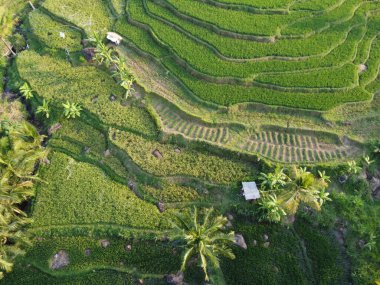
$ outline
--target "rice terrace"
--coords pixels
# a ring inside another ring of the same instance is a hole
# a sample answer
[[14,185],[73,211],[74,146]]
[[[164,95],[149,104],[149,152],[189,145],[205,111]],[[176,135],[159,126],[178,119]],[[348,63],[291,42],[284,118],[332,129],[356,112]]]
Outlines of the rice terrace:
[[380,0],[4,0],[0,0],[0,225],[0,284],[87,284],[258,285],[339,284],[380,285]]

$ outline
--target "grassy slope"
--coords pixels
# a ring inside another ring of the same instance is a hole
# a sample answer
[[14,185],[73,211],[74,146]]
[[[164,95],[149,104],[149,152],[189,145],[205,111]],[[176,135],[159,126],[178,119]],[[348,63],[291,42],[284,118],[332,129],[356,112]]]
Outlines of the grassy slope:
[[[110,102],[108,98],[113,91],[120,100],[121,91],[108,76],[106,72],[84,65],[73,67],[64,60],[61,54],[47,48],[49,44],[58,49],[65,47],[48,41],[45,34],[34,33],[43,48],[43,57],[32,51],[24,53],[18,59],[17,66],[23,80],[27,80],[38,93],[39,99],[46,98],[59,110],[60,104],[67,98],[83,105],[87,111],[82,115],[87,121],[85,125],[81,120],[64,122],[57,111],[48,124],[61,120],[63,127],[50,142],[52,148],[66,153],[56,152],[52,154],[50,166],[43,169],[40,174],[49,184],[41,184],[33,208],[35,222],[32,231],[43,238],[37,241],[20,265],[32,264],[32,266],[17,266],[14,273],[8,276],[4,284],[105,284],[133,284],[142,273],[158,274],[160,280],[163,274],[177,271],[179,255],[166,244],[140,241],[132,241],[132,252],[125,252],[126,239],[111,238],[116,235],[154,235],[157,229],[168,227],[163,217],[176,210],[169,209],[164,215],[159,213],[151,198],[177,202],[181,191],[193,192],[185,201],[191,202],[198,198],[205,199],[208,195],[196,193],[194,185],[180,186],[175,180],[173,187],[165,180],[143,172],[134,166],[127,169],[114,156],[104,157],[104,151],[110,146],[107,131],[110,126],[122,129],[126,135],[119,143],[139,166],[154,174],[172,174],[176,171],[189,172],[194,176],[219,182],[240,180],[248,171],[245,164],[191,150],[191,157],[203,158],[196,161],[174,159],[176,154],[172,151],[175,146],[157,143],[156,128],[148,112],[138,104],[125,107],[120,105],[120,101]],[[296,225],[296,231],[277,226],[245,224],[242,220],[234,221],[236,230],[244,234],[249,247],[247,252],[236,248],[237,260],[222,262],[228,284],[291,284],[295,279],[298,284],[310,284],[313,279],[325,284],[338,283],[341,268],[336,267],[337,253],[332,242],[308,224]],[[56,1],[45,1],[45,7],[74,21],[81,19],[88,20],[91,14],[99,21],[89,28],[84,21],[74,22],[88,31],[109,27],[110,23],[101,1],[91,1],[92,5],[77,1],[67,0],[68,10],[62,10]],[[54,272],[48,269],[49,258],[61,248],[68,250],[72,259],[71,265],[65,269]],[[130,178],[144,181],[145,201],[141,200],[125,185]],[[169,163],[165,160],[159,162],[149,153],[157,147],[165,150],[163,154],[172,153]],[[105,237],[111,239],[111,246],[105,250],[99,247],[99,239]],[[264,248],[262,238],[263,233],[268,233],[270,237],[270,248]],[[200,278],[199,269],[191,268],[187,278]],[[70,18],[70,12],[84,7],[80,18]],[[228,166],[231,171],[222,172],[211,169],[216,165]],[[55,23],[41,19],[35,22],[36,26],[46,23],[54,29]],[[158,183],[166,192],[164,196],[156,195]],[[88,258],[83,255],[86,248],[92,248],[93,254]],[[92,270],[113,266],[113,271],[107,270],[88,273]],[[325,251],[319,252],[319,240],[314,237],[321,237]],[[73,46],[78,47],[79,35],[73,35]],[[132,269],[133,276],[116,271],[129,271],[130,267],[136,267],[136,271]],[[146,284],[159,284],[159,280],[146,279]],[[303,255],[301,241],[305,242],[307,256]],[[259,243],[257,247],[252,246],[254,238]],[[114,225],[124,227],[134,227],[122,230]],[[192,169],[183,168],[192,164]],[[68,225],[61,228],[54,225]],[[240,203],[242,199],[236,199],[236,203]],[[74,237],[83,235],[92,237]],[[91,101],[96,97],[98,102]],[[225,194],[219,191],[219,196]]]

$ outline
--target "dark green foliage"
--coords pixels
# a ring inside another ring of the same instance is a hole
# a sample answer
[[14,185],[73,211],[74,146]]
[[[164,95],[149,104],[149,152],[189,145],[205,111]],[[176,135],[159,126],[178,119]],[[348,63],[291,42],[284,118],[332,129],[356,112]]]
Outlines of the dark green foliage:
[[317,280],[318,284],[327,284],[325,285],[339,284],[342,279],[343,269],[342,262],[338,248],[337,241],[334,241],[334,237],[325,232],[321,232],[318,228],[312,226],[306,221],[302,219],[297,219],[295,226],[295,230],[304,244],[307,257],[310,259],[313,273],[314,280]]
[[[248,246],[247,250],[236,247],[234,251],[237,260],[232,261],[226,260],[222,262],[222,268],[227,284],[274,284],[309,284],[310,277],[306,262],[303,258],[300,241],[292,231],[278,225],[251,225],[242,223],[235,226],[235,231],[243,235]],[[268,248],[264,247],[263,235],[268,234],[270,244]],[[255,239],[258,245],[253,245]]]

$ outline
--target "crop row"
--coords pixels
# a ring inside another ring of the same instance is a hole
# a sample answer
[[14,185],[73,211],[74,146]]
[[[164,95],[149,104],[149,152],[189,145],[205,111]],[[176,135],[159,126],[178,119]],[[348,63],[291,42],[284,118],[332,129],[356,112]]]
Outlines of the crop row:
[[208,141],[214,143],[218,143],[224,144],[229,141],[229,131],[227,127],[221,126],[214,126],[203,124],[199,122],[195,122],[188,118],[184,118],[178,113],[172,111],[169,107],[159,103],[154,105],[154,109],[158,114],[160,118],[162,124],[165,130],[172,133],[178,133],[183,135],[188,138]]
[[[126,186],[117,183],[107,178],[99,168],[86,163],[78,162],[71,158],[59,152],[55,152],[50,158],[51,163],[48,167],[44,167],[41,172],[41,178],[46,181],[50,181],[48,185],[42,183],[37,190],[37,197],[33,212],[34,223],[34,227],[53,225],[84,224],[114,224],[139,228],[151,228],[166,227],[165,217],[161,214],[155,206],[141,200]],[[65,205],[59,207],[56,205]]]
[[167,0],[167,2],[181,12],[202,21],[211,23],[223,29],[237,32],[245,34],[261,35],[268,36],[278,35],[280,27],[297,20],[308,15],[308,12],[297,11],[287,14],[256,14],[245,11],[236,11],[213,6],[200,1],[179,1]]
[[155,133],[155,125],[149,114],[145,109],[136,106],[123,106],[121,102],[123,91],[120,86],[116,83],[109,74],[93,66],[83,66],[73,67],[66,61],[48,56],[41,56],[36,53],[31,51],[21,53],[17,60],[17,67],[21,78],[29,83],[34,91],[40,96],[59,105],[67,101],[73,102],[79,104],[84,108],[96,115],[102,121],[108,124],[114,125],[144,133],[150,135]]
[[[128,154],[134,162],[147,172],[159,176],[190,176],[213,182],[222,183],[229,183],[235,181],[241,181],[250,177],[252,171],[248,164],[229,159],[222,158],[208,153],[204,153],[187,148],[183,148],[175,145],[163,144],[145,139],[143,137],[130,133],[110,129],[110,137],[112,133],[113,143]],[[157,157],[158,153],[163,157]],[[155,156],[153,153],[156,149]]]
[[[132,0],[129,7],[132,18],[133,19],[147,24],[158,39],[169,47],[181,58],[188,63],[194,68],[200,72],[215,76],[225,76],[249,78],[258,73],[267,71],[264,66],[270,66],[273,64],[266,62],[234,62],[223,60],[216,55],[207,47],[197,43],[193,40],[182,33],[159,21],[148,16],[145,12],[142,2]],[[281,70],[286,70],[286,65],[292,65],[290,70],[294,70],[297,69],[297,65],[309,65],[303,62],[296,64],[293,62],[285,62],[281,61],[279,65],[277,62],[276,66],[281,66]],[[316,62],[316,67],[321,67],[320,59],[314,59]],[[333,62],[329,61],[327,66],[333,66],[336,61],[334,60]],[[281,71],[276,69],[274,71]]]
[[350,90],[332,93],[306,93],[284,92],[268,89],[256,87],[246,87],[237,85],[227,84],[206,83],[205,81],[201,81],[187,73],[172,61],[165,59],[164,64],[174,75],[181,79],[184,84],[193,92],[203,100],[217,103],[223,105],[230,105],[242,102],[258,102],[273,105],[279,105],[305,109],[326,110],[345,102],[353,102],[371,99],[371,94],[367,92],[363,89],[358,87]]
[[352,26],[360,22],[360,17],[355,17],[347,26],[347,23],[337,25],[325,31],[306,38],[284,39],[280,39],[273,42],[263,42],[231,37],[226,36],[212,32],[207,28],[183,19],[175,15],[170,11],[150,1],[143,1],[152,17],[159,17],[168,22],[176,28],[180,28],[193,36],[214,47],[223,55],[230,58],[244,59],[266,57],[273,58],[289,57],[289,60],[293,59],[306,59],[310,56],[325,55],[345,40]]
[[251,7],[268,9],[279,8],[284,8],[291,3],[295,1],[293,0],[258,0],[253,2],[250,0],[216,0],[212,2],[215,2],[216,4],[221,3],[231,4],[238,5],[246,5]]
[[293,134],[280,132],[265,131],[253,134],[251,138],[245,142],[242,146],[243,149],[249,152],[257,153],[272,160],[290,163],[309,162],[316,162],[336,160],[347,158],[351,154],[352,150],[350,150],[346,147],[332,144],[328,144],[319,142],[318,138],[314,136]]
[[[61,24],[54,20],[50,17],[39,10],[35,10],[29,14],[29,23],[32,31],[35,36],[47,46],[51,48],[55,48],[66,49],[70,51],[77,51],[82,49],[81,42],[81,33],[71,28],[66,25]],[[64,33],[63,39],[60,33]]]
[[324,13],[318,13],[314,15],[309,11],[302,11],[296,10],[283,14],[268,14],[252,13],[242,10],[238,11],[217,7],[202,2],[165,0],[182,13],[199,20],[213,24],[219,28],[244,34],[264,35],[269,36],[292,35],[304,35],[328,28],[334,23],[347,21],[352,17],[356,10],[360,8],[361,2],[357,0],[349,0],[345,1],[340,5],[333,9]]
[[112,21],[111,16],[106,6],[104,1],[100,0],[83,0],[79,1],[75,0],[66,0],[62,1],[48,0],[41,5],[52,13],[85,30],[89,34],[96,32],[104,32],[109,31],[112,25]]

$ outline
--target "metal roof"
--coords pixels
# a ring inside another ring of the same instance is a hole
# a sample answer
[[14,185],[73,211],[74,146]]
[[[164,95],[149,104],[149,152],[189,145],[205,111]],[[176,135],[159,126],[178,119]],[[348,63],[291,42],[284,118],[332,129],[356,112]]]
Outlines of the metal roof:
[[119,43],[121,42],[123,38],[118,34],[114,32],[107,32],[107,39],[115,43]]
[[255,182],[242,182],[243,188],[243,195],[244,195],[246,200],[253,200],[258,199],[260,198],[260,194],[256,184]]

